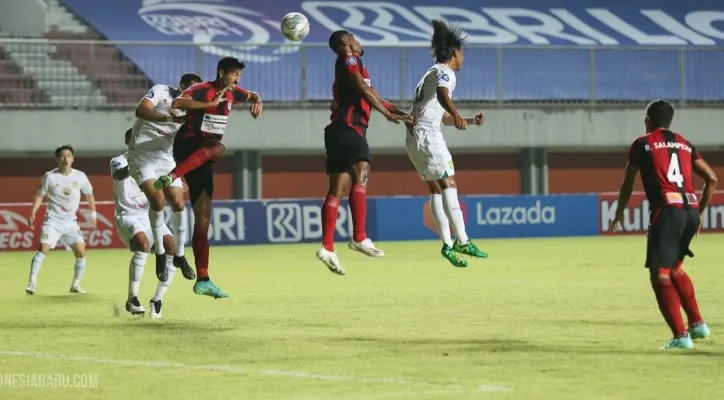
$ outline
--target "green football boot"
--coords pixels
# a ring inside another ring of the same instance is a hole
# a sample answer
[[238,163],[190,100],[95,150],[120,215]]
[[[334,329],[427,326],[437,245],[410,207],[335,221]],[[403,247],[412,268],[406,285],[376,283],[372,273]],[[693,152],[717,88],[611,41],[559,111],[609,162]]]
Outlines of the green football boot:
[[229,296],[225,292],[218,287],[211,281],[207,280],[208,281],[198,281],[194,284],[193,289],[194,293],[198,295],[204,295],[212,297],[216,299],[222,298],[226,298]]
[[461,244],[456,240],[453,246],[452,250],[458,253],[467,255],[473,257],[485,259],[488,258],[488,254],[479,249],[476,245],[469,241],[465,244]]
[[451,247],[446,244],[444,244],[441,250],[441,255],[450,262],[453,266],[462,268],[467,267],[468,263],[465,259],[458,255]]

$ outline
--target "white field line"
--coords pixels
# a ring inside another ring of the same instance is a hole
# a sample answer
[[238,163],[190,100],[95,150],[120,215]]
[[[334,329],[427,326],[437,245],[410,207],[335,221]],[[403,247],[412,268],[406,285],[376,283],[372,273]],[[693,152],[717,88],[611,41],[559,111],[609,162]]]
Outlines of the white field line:
[[[195,370],[216,371],[244,375],[278,376],[312,380],[344,382],[363,383],[367,384],[372,383],[386,384],[402,386],[436,388],[453,392],[467,390],[462,385],[410,380],[391,377],[367,377],[319,374],[305,371],[262,369],[253,369],[230,365],[198,364],[192,364],[162,361],[151,361],[89,357],[46,353],[5,350],[0,350],[0,356],[47,359],[76,362],[96,363],[101,364],[158,368],[166,368],[178,370]],[[498,385],[477,385],[470,388],[470,392],[503,392],[512,391],[509,387]]]

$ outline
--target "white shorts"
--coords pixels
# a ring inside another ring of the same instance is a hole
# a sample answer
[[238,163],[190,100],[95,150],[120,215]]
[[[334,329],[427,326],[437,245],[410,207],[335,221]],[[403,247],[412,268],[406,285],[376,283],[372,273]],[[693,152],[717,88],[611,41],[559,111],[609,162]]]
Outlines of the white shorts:
[[452,157],[442,137],[442,132],[431,135],[417,135],[421,139],[417,140],[409,130],[406,134],[406,152],[411,162],[422,179],[426,181],[436,181],[446,177],[454,176],[455,172]]
[[[156,181],[160,176],[167,175],[176,165],[172,155],[169,151],[163,150],[151,150],[129,149],[127,158],[129,167],[129,173],[139,186],[144,182],[150,180]],[[183,186],[181,179],[177,178],[170,186],[182,188]]]
[[51,249],[55,248],[58,244],[65,246],[70,246],[77,243],[85,243],[82,232],[76,221],[60,221],[48,220],[43,223],[41,233],[40,243],[47,244]]
[[[149,221],[148,216],[116,216],[115,221],[118,235],[121,240],[127,249],[131,248],[130,244],[134,236],[140,232],[143,232],[147,238],[149,243],[149,247],[154,246],[154,238]],[[163,232],[163,236],[172,235],[165,223],[162,228]]]

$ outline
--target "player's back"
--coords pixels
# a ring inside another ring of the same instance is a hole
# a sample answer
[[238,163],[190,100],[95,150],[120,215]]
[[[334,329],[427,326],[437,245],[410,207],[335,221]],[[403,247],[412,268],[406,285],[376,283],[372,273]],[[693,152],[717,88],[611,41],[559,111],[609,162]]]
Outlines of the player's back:
[[438,87],[447,87],[450,97],[456,85],[456,77],[454,71],[446,65],[437,63],[431,67],[420,80],[415,90],[411,114],[416,120],[415,126],[426,130],[439,131],[441,126],[443,116],[445,111],[437,98],[437,91]]
[[114,178],[116,171],[129,165],[125,154],[113,158],[110,162],[111,168],[111,175],[113,178],[113,186],[115,205],[115,216],[135,216],[147,218],[148,214],[149,204],[148,200],[132,177],[128,176],[124,179],[119,180]]
[[367,85],[371,86],[370,76],[361,59],[352,54],[341,56],[337,56],[335,63],[335,79],[333,85],[333,102],[331,118],[331,124],[344,124],[351,127],[361,127],[366,128],[369,122],[371,111],[370,106],[355,87],[353,81],[353,73],[360,72]]
[[666,129],[659,129],[639,137],[635,140],[630,152],[630,159],[639,166],[642,181],[647,198],[651,205],[652,210],[668,205],[684,208],[698,208],[693,179],[693,163],[701,157],[692,144],[681,135]]
[[[140,119],[137,119],[132,129],[132,134],[129,144],[129,148],[136,149],[149,148],[169,148],[172,144],[174,135],[182,124],[171,122],[152,122]],[[181,92],[167,85],[159,85],[152,86],[152,88],[141,101],[148,100],[154,105],[154,111],[159,113],[168,115],[173,101]]]

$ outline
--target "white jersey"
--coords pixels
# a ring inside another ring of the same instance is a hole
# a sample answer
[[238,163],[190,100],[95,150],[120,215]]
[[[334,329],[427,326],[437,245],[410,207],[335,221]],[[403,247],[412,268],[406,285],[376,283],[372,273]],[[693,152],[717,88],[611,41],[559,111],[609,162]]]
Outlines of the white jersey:
[[438,63],[432,66],[420,80],[415,90],[415,94],[412,108],[410,113],[416,120],[415,127],[420,129],[412,129],[416,137],[423,133],[428,134],[438,134],[442,137],[441,126],[442,120],[445,110],[437,99],[437,87],[446,87],[449,91],[450,98],[456,86],[456,77],[454,71],[446,65]]
[[[151,122],[140,119],[137,119],[132,129],[132,136],[129,143],[129,148],[139,150],[164,150],[171,151],[173,144],[173,139],[181,124],[170,122]],[[153,103],[155,111],[162,114],[170,115],[170,111],[171,105],[176,96],[181,94],[181,92],[166,85],[155,85],[141,101],[147,100]]]
[[[120,180],[113,178],[113,186],[115,201],[115,217],[138,216],[148,218],[149,203],[146,197],[132,177],[129,176],[124,179]],[[126,154],[112,158],[110,164],[112,178],[116,171],[128,166]]]
[[65,175],[61,174],[60,170],[57,168],[53,170],[45,173],[37,193],[38,196],[47,196],[48,200],[48,204],[45,219],[63,222],[76,221],[76,214],[78,211],[82,194],[88,195],[93,193],[93,188],[85,173],[75,169],[71,169],[69,174]]

